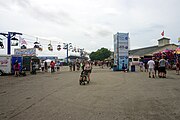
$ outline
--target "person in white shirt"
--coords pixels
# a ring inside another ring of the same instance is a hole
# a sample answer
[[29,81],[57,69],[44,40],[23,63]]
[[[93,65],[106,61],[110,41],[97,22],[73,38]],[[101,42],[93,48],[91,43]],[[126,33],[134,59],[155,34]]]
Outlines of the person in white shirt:
[[45,67],[44,61],[41,61],[41,65],[40,63],[41,67],[41,71],[44,71],[44,67]]
[[[147,64],[148,64],[149,76],[150,79],[151,77],[151,73],[152,75],[152,77],[155,78],[154,73],[154,68],[155,64],[154,60],[149,60]],[[153,59],[154,59],[154,58],[153,57]]]

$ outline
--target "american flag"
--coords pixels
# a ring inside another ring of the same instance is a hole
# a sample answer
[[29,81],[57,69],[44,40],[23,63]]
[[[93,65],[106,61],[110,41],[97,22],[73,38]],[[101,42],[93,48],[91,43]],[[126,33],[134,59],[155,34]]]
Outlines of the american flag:
[[19,37],[19,41],[21,45],[25,45],[23,44],[27,45],[27,43],[23,37],[22,39],[20,35]]
[[164,36],[164,29],[163,32],[162,31],[161,35]]

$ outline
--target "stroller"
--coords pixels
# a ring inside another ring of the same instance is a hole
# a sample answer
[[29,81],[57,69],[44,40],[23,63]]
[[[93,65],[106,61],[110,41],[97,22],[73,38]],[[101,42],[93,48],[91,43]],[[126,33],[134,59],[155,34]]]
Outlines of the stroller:
[[26,68],[24,66],[19,73],[20,76],[26,76],[26,71],[25,73]]
[[89,81],[87,79],[88,74],[87,71],[83,70],[80,75],[79,84],[82,85],[82,84],[85,85],[86,83],[89,84]]

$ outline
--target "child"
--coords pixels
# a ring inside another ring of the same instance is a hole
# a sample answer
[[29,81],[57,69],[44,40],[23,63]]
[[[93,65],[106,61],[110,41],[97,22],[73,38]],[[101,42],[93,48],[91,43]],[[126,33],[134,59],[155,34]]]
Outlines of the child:
[[[87,81],[87,84],[88,83],[90,82],[86,80],[88,79],[87,78],[88,73],[84,70],[83,70],[80,75],[79,82],[81,86],[82,81],[83,82]],[[85,86],[85,83],[84,84]]]

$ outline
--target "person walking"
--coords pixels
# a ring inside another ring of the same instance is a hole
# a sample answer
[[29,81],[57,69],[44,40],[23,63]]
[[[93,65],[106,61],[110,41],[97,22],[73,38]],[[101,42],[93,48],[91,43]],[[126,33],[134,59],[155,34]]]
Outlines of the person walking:
[[166,59],[165,61],[164,56],[162,56],[161,60],[159,62],[159,77],[162,78],[160,77],[165,78],[166,78]]
[[92,67],[89,61],[86,61],[84,68],[84,69],[88,76],[88,83],[90,80],[90,75],[92,71]]
[[14,72],[15,70],[14,76],[18,77],[19,76],[20,66],[17,60],[14,65]]
[[80,62],[78,60],[76,63],[77,71],[81,70],[80,69]]
[[159,77],[159,60],[156,58],[154,62],[155,62],[155,66],[154,69],[155,73],[155,77],[157,77],[157,73]]
[[[147,64],[148,65],[149,77],[150,79],[152,74],[153,79],[154,78],[155,78],[154,74],[154,70],[155,62],[153,60],[149,60]],[[153,59],[154,59],[154,58],[153,57]]]
[[41,64],[41,70],[43,73],[45,66],[44,61],[42,59],[40,66]]
[[75,60],[73,63],[73,71],[75,71],[76,67]]
[[142,61],[141,59],[139,63],[140,71],[143,72],[143,65],[144,63]]
[[176,62],[176,74],[179,75],[180,64],[180,60],[177,59]]
[[72,62],[70,60],[69,64],[69,68],[71,72],[72,70]]
[[55,62],[51,61],[50,65],[51,69],[51,72],[55,72]]
[[147,62],[144,62],[145,73],[146,72],[148,72],[148,67]]
[[45,72],[49,71],[48,70],[48,66],[46,61],[44,62]]
[[81,68],[84,72],[85,61],[82,61],[81,64]]
[[56,64],[57,70],[58,71],[60,71],[61,62],[59,60]]

